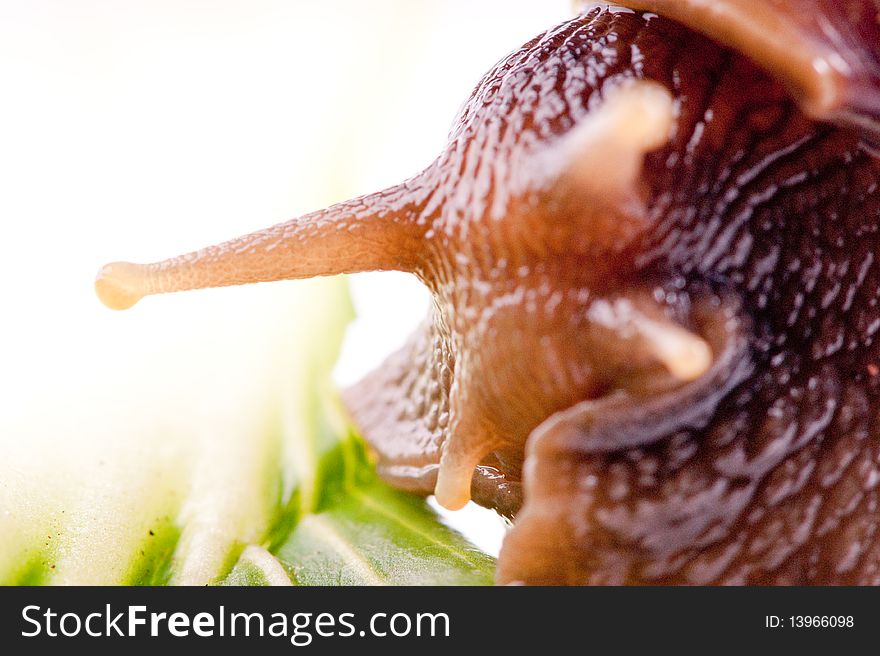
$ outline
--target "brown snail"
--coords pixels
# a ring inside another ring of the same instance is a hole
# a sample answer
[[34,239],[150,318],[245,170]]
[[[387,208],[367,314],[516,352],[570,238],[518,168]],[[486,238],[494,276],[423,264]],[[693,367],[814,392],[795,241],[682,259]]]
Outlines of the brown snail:
[[876,424],[880,402],[880,265],[880,0],[679,0],[591,4],[582,15],[545,32],[502,60],[480,82],[454,124],[448,146],[428,169],[400,185],[195,253],[151,265],[110,264],[98,275],[97,291],[107,305],[122,309],[150,293],[391,268],[415,274],[435,295],[432,316],[407,345],[345,396],[354,419],[377,454],[380,473],[393,484],[436,497],[452,509],[472,499],[516,519],[499,560],[499,583],[880,583],[880,427]]

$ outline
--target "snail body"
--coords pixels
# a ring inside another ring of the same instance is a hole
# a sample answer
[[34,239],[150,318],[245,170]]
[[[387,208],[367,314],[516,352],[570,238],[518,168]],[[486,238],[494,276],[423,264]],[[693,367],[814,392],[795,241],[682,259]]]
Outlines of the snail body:
[[434,294],[431,315],[403,349],[344,396],[353,418],[376,453],[379,471],[389,481],[458,509],[471,498],[516,520],[498,561],[500,583],[880,583],[880,538],[876,538],[880,443],[875,410],[880,392],[880,308],[880,234],[880,77],[880,2],[816,2],[813,14],[789,1],[667,1],[594,6],[509,54],[483,78],[456,120],[446,149],[425,171],[400,185],[202,251],[150,265],[108,264],[95,285],[110,307],[128,307],[147,293],[392,268],[416,275]]

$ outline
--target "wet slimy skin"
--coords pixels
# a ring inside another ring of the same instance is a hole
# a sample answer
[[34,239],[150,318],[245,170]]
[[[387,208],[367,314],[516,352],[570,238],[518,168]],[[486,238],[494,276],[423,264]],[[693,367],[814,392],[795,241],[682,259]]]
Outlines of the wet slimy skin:
[[[792,14],[789,2],[693,2],[632,2],[634,9],[668,10],[670,17],[602,6],[551,29],[501,60],[480,82],[454,124],[447,149],[426,170],[400,185],[202,251],[150,265],[115,263],[102,269],[95,286],[109,307],[128,308],[145,295],[187,289],[372,270],[402,270],[416,275],[434,294],[432,313],[406,346],[344,396],[353,418],[373,447],[385,480],[458,509],[471,498],[516,519],[499,559],[499,582],[552,583],[880,583],[880,539],[876,539],[880,444],[874,410],[880,400],[878,225],[880,214],[876,48],[860,40],[873,29],[851,19],[880,13],[876,2],[814,3],[835,36]],[[753,9],[766,21],[778,21],[793,53],[789,60],[748,20]]]

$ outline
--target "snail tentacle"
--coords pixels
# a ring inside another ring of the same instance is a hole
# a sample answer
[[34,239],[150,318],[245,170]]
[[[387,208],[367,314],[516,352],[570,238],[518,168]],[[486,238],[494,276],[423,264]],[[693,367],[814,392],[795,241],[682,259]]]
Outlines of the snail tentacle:
[[111,263],[101,269],[94,284],[102,303],[113,309],[126,309],[148,295],[196,289],[369,271],[396,270],[411,272],[419,267],[419,242],[425,229],[419,222],[422,194],[409,181],[387,190],[341,203],[217,245],[151,264]]

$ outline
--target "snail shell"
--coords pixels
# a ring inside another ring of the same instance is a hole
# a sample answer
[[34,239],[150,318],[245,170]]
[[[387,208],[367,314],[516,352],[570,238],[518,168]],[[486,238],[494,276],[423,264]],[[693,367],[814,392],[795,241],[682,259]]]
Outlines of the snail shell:
[[667,1],[592,6],[505,57],[482,79],[454,123],[447,148],[426,170],[402,184],[204,250],[150,265],[116,263],[103,268],[95,286],[110,307],[126,308],[148,293],[391,268],[415,274],[434,294],[432,313],[407,345],[344,396],[353,417],[376,453],[379,471],[388,481],[458,509],[471,498],[516,520],[498,562],[500,583],[880,583],[880,543],[876,535],[880,452],[877,420],[880,273],[877,267],[880,169],[879,2]]

